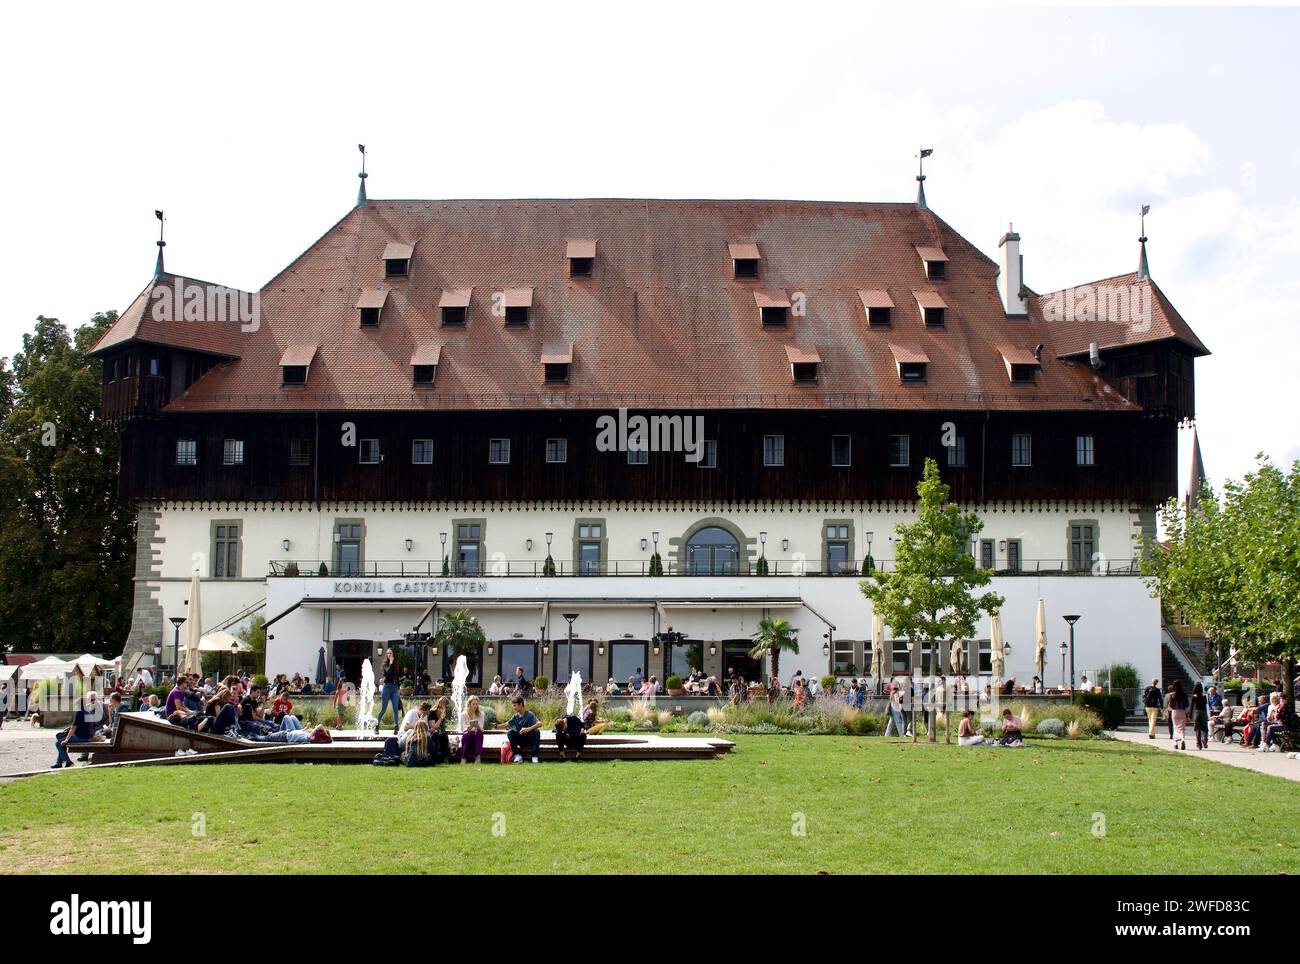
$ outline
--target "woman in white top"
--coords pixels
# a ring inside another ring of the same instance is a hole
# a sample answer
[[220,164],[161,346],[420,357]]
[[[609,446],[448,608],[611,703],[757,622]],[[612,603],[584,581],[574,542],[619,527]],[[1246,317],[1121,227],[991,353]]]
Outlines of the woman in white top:
[[488,691],[489,695],[502,695],[505,691],[500,674],[496,675]]

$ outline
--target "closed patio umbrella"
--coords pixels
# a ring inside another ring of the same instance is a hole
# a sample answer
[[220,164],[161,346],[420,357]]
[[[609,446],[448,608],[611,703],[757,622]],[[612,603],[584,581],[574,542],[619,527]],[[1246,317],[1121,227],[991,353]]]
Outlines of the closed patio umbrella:
[[318,661],[315,675],[317,684],[322,685],[326,682],[327,672],[325,654],[325,647],[321,646],[318,651]]
[[878,692],[882,691],[884,681],[885,667],[884,654],[883,650],[885,642],[883,621],[879,614],[873,613],[872,624],[872,648],[873,664],[872,668],[876,686]]
[[1039,679],[1043,681],[1046,652],[1046,617],[1045,604],[1043,598],[1039,597],[1038,601],[1036,619],[1036,639],[1035,662]]
[[995,611],[990,616],[990,629],[991,651],[993,675],[995,679],[1001,679],[1005,671],[1003,631],[999,612]]
[[201,673],[200,643],[202,636],[201,593],[200,573],[196,570],[192,575],[186,626],[186,652],[182,670],[188,673]]

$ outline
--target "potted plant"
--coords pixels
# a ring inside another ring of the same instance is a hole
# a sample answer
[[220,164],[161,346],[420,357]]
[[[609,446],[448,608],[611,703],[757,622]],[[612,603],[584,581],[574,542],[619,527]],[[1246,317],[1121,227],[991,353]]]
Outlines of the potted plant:
[[323,577],[329,575],[328,567],[326,563],[322,561],[318,569],[318,575]]
[[448,556],[444,554],[442,561],[441,574],[445,578],[450,575],[450,569]]
[[532,684],[535,690],[543,694],[550,686],[550,681],[546,676],[538,675],[534,679]]
[[649,561],[649,575],[654,577],[663,576],[664,572],[663,564],[660,554],[656,551],[651,557]]
[[670,697],[677,698],[685,695],[685,690],[682,678],[678,675],[674,674],[668,676],[665,681],[665,686],[667,693]]
[[548,553],[542,567],[542,575],[545,577],[552,577],[556,576],[556,565],[552,556]]
[[765,556],[761,556],[757,562],[755,568],[755,575],[760,577],[769,575],[769,566]]

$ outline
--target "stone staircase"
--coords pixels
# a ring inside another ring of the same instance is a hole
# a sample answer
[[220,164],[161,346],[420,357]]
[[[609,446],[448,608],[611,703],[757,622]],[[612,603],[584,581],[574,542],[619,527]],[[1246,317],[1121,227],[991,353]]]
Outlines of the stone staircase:
[[1190,694],[1194,682],[1200,681],[1205,671],[1205,640],[1197,637],[1183,637],[1167,624],[1162,628],[1162,689],[1167,691],[1175,680],[1180,681],[1183,691]]

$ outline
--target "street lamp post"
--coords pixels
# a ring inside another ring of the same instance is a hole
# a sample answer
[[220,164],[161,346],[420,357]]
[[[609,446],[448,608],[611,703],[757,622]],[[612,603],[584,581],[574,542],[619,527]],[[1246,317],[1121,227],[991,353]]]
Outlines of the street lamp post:
[[1074,700],[1075,678],[1074,655],[1074,636],[1075,624],[1082,617],[1077,614],[1063,615],[1063,618],[1069,624],[1069,693],[1071,705]]
[[1061,686],[1063,690],[1066,686],[1066,657],[1068,650],[1067,644],[1062,640],[1059,647],[1062,662],[1061,671]]
[[172,616],[169,621],[174,625],[173,676],[175,676],[179,663],[179,630],[181,626],[186,621],[186,617],[182,616]]
[[572,675],[572,664],[573,624],[580,614],[576,613],[562,613],[563,617],[566,621],[568,625],[567,660],[567,665],[566,680],[571,679]]
[[235,665],[236,660],[239,649],[238,643],[232,642],[230,646],[231,656],[231,675],[234,675]]

